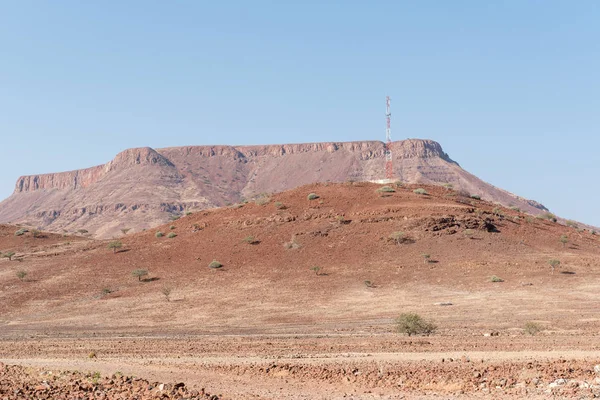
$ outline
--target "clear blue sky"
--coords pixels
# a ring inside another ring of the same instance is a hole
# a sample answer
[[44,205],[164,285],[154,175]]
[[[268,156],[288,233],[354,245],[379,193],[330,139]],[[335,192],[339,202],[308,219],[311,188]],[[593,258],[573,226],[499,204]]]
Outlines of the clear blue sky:
[[595,0],[431,1],[134,1],[0,0],[0,128],[3,150],[0,160],[0,197],[9,196],[18,175],[74,170],[107,162],[123,149],[140,146],[161,147],[202,144],[245,144],[384,139],[384,96],[392,96],[392,138],[429,138],[439,141],[447,152],[467,170],[497,186],[542,202],[559,215],[600,226],[598,173],[600,145],[600,2]]

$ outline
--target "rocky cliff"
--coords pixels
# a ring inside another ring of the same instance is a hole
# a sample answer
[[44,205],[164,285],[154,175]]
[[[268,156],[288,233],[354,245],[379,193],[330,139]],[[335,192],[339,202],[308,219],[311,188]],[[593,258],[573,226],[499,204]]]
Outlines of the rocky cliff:
[[[53,231],[72,231],[84,229],[101,237],[115,236],[123,227],[139,230],[163,223],[173,216],[187,211],[226,205],[250,198],[256,194],[281,191],[313,182],[341,182],[349,180],[378,180],[383,178],[384,143],[376,141],[363,141],[253,146],[194,146],[158,149],[140,148],[123,151],[107,164],[76,171],[22,177],[18,179],[12,196],[0,203],[0,222],[22,223]],[[451,183],[455,189],[506,205],[513,205],[533,214],[546,210],[541,204],[524,199],[486,183],[465,171],[445,153],[440,145],[434,141],[410,139],[393,143],[395,178],[408,183]]]

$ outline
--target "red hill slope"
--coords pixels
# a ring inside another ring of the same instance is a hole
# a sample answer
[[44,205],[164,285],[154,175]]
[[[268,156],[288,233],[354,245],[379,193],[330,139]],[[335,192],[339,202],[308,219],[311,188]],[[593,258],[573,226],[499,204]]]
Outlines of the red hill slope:
[[[195,146],[159,149],[143,148],[125,150],[108,164],[77,171],[20,177],[17,181],[14,194],[0,204],[0,222],[21,223],[57,232],[85,229],[99,237],[113,237],[122,228],[132,228],[137,231],[167,222],[172,215],[180,215],[189,210],[205,209],[235,203],[262,193],[273,193],[316,182],[335,182],[380,180],[383,176],[384,164],[383,143],[374,141],[361,142],[300,144],[261,146]],[[409,183],[448,183],[468,194],[478,194],[484,199],[515,206],[532,214],[546,210],[542,205],[519,197],[488,184],[470,174],[449,158],[437,142],[411,139],[393,143],[395,175],[399,180]]]
[[[18,255],[22,262],[0,260],[0,331],[13,332],[32,330],[115,332],[267,332],[389,329],[392,318],[402,311],[416,311],[434,318],[447,333],[487,329],[513,329],[535,319],[556,330],[598,329],[596,296],[599,282],[599,242],[596,236],[481,201],[473,200],[438,186],[422,186],[429,194],[414,193],[418,186],[405,186],[389,193],[377,191],[382,185],[360,183],[308,185],[246,204],[197,212],[155,229],[122,237],[123,248],[114,255],[105,241],[69,241],[48,251],[21,247]],[[130,274],[136,269],[149,270],[148,280],[141,282]],[[0,250],[15,245],[13,237],[0,238]],[[15,275],[17,269],[26,269],[30,280],[21,282]],[[559,259],[562,263],[552,274],[548,260]],[[208,268],[213,259],[224,265],[219,269]],[[502,278],[504,282],[490,282],[492,274]],[[319,198],[308,200],[308,193],[315,193]],[[562,234],[568,237],[564,244],[559,241]],[[453,303],[443,308],[439,303]]]

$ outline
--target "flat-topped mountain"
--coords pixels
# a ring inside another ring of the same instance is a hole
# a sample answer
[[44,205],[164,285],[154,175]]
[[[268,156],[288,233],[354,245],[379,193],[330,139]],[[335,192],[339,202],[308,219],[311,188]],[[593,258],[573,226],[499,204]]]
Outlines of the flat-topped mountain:
[[[0,222],[19,223],[58,232],[85,230],[99,237],[112,237],[125,227],[137,231],[164,223],[173,217],[189,211],[217,207],[242,201],[262,193],[278,192],[315,182],[373,181],[384,178],[384,143],[377,141],[364,141],[252,146],[194,146],[153,149],[148,147],[124,150],[106,164],[75,171],[19,177],[14,193],[0,204]],[[451,184],[457,190],[508,206],[515,206],[526,212],[536,214],[547,210],[539,203],[525,199],[486,183],[464,170],[446,154],[438,143],[430,140],[409,139],[392,143],[395,178],[405,183]]]

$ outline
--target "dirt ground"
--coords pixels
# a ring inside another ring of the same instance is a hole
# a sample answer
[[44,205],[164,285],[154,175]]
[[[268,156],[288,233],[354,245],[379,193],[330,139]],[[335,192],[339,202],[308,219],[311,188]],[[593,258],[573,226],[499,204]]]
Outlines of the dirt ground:
[[[200,212],[146,232],[120,237],[123,247],[113,254],[108,242],[78,237],[14,235],[16,227],[4,226],[0,228],[0,252],[15,251],[14,260],[0,259],[0,362],[6,364],[0,398],[14,398],[14,387],[31,389],[56,383],[56,393],[69,393],[73,379],[90,385],[91,398],[159,398],[163,396],[236,399],[333,399],[592,398],[600,396],[600,243],[598,235],[575,226],[569,227],[465,196],[443,188],[424,186],[428,195],[415,194],[412,186],[396,187],[394,192],[377,192],[378,184],[351,183],[334,185],[312,185],[223,209]],[[416,312],[438,325],[434,336],[410,337],[396,333],[394,320],[402,312]],[[143,383],[114,381],[114,375],[143,377]],[[134,269],[146,269],[150,273],[142,281],[131,275]],[[173,385],[182,381],[189,392],[178,394]],[[217,259],[224,267],[212,270],[207,264]],[[72,379],[60,371],[83,371]],[[549,263],[553,258],[561,262],[553,271]],[[62,378],[48,382],[48,371]],[[307,194],[316,193],[320,198],[308,201]],[[22,280],[16,274],[20,270],[28,272]],[[528,325],[540,332],[526,333]],[[161,382],[168,390],[157,390]]]

